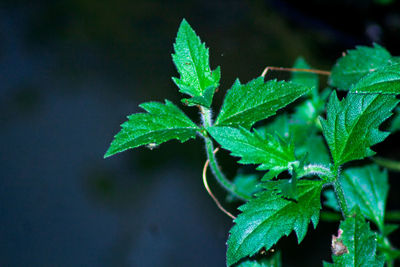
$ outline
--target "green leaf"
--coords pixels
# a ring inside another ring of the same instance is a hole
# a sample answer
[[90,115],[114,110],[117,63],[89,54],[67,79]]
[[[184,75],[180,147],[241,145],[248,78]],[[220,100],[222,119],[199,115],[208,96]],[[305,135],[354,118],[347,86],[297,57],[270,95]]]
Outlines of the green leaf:
[[357,93],[373,93],[396,94],[400,94],[400,64],[388,64],[368,74],[359,80],[353,87],[352,85],[351,91]]
[[371,231],[369,225],[361,214],[356,208],[352,211],[356,214],[351,217],[347,217],[345,221],[341,221],[339,233],[337,237],[334,236],[332,242],[332,249],[333,253],[332,256],[334,264],[324,264],[324,266],[344,266],[348,267],[355,266],[353,267],[363,266],[374,267],[383,266],[384,262],[384,258],[376,256],[377,241],[377,237],[375,233]]
[[181,93],[188,94],[194,98],[183,100],[189,105],[201,105],[206,107],[210,107],[215,90],[219,86],[220,76],[220,71],[219,66],[216,70],[211,71],[209,63],[209,52],[205,45],[196,34],[186,20],[183,20],[179,28],[174,47],[175,52],[172,56],[174,62],[180,75],[180,79],[176,78],[172,79],[179,88]]
[[345,55],[338,60],[332,70],[329,81],[329,84],[340,89],[348,90],[352,85],[356,83],[364,76],[370,72],[387,63],[388,63],[391,58],[390,53],[384,48],[376,44],[373,47],[357,46],[356,49],[348,51]]
[[221,110],[216,120],[215,125],[220,126],[226,126],[237,127],[241,126],[249,130],[255,122],[265,119],[275,114],[277,110],[284,107],[306,93],[311,89],[304,86],[289,82],[280,81],[280,82],[274,80],[266,82],[264,82],[263,77],[259,77],[245,84],[241,84],[239,80],[236,81],[230,90],[226,94]]
[[236,267],[282,267],[281,254],[278,250],[278,252],[274,252],[271,256],[267,257],[263,257],[262,259],[256,260],[247,259],[243,261],[236,265]]
[[395,114],[392,121],[391,120],[391,124],[389,128],[389,129],[391,132],[395,132],[400,130],[400,108],[396,108],[395,113]]
[[257,168],[257,170],[270,170],[279,173],[290,168],[292,164],[296,161],[294,154],[294,149],[292,145],[275,136],[268,135],[265,137],[261,136],[257,131],[251,132],[243,128],[221,127],[215,126],[207,128],[207,130],[216,141],[225,149],[231,151],[231,155],[237,157],[242,157],[238,162],[242,164],[260,164]]
[[[244,195],[251,196],[262,189],[259,186],[260,181],[260,177],[258,175],[254,174],[237,174],[232,181],[238,192],[242,193]],[[228,194],[227,199],[227,201],[231,202],[238,199],[232,194]]]
[[[300,84],[313,89],[312,91],[314,96],[318,95],[318,90],[319,80],[318,75],[314,73],[298,72],[292,72],[291,75],[291,81],[295,83]],[[300,69],[311,69],[310,65],[301,57],[298,57],[295,62],[293,66],[293,68]]]
[[263,247],[268,251],[283,235],[287,236],[294,230],[300,243],[306,235],[309,222],[311,220],[315,228],[318,224],[320,209],[320,194],[323,183],[319,181],[299,180],[298,185],[299,195],[297,203],[283,198],[276,191],[264,191],[256,194],[256,197],[238,208],[243,212],[235,219],[235,224],[230,231],[230,235],[228,240],[227,261],[228,266],[232,265],[247,256],[253,256]]
[[120,132],[116,135],[104,157],[108,157],[120,152],[143,145],[157,145],[172,139],[177,139],[183,142],[191,138],[195,138],[197,133],[200,129],[177,107],[169,101],[167,99],[164,104],[156,102],[149,102],[141,104],[140,107],[147,111],[149,113],[139,113],[128,116],[128,120],[121,125],[122,128]]
[[[340,178],[340,182],[342,186],[346,200],[349,209],[353,209],[354,207],[358,206],[365,217],[375,223],[381,231],[384,231],[384,222],[386,202],[389,188],[388,179],[388,175],[386,170],[380,171],[378,166],[374,164],[361,167],[350,168],[345,170]],[[327,191],[323,193],[328,200],[324,203],[327,206],[339,211],[339,208],[333,191]]]
[[390,133],[379,131],[378,126],[385,120],[392,115],[391,111],[397,105],[398,101],[393,95],[365,94],[355,94],[349,93],[344,100],[339,101],[335,92],[331,96],[327,108],[327,119],[320,119],[323,129],[323,133],[331,152],[332,157],[336,166],[339,166],[347,162],[371,156],[375,154],[370,148],[373,145],[383,141]]

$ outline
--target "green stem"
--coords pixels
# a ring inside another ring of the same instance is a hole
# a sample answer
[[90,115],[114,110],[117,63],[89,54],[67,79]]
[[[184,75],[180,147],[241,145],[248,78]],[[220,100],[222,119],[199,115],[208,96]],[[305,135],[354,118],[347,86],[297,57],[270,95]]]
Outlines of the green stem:
[[[236,186],[229,181],[225,176],[219,167],[217,160],[214,153],[214,146],[212,140],[207,133],[203,135],[205,142],[205,146],[210,168],[214,176],[221,186],[228,191],[233,194],[238,198],[245,201],[250,200],[252,197],[237,190]],[[208,127],[212,126],[211,110],[203,107],[200,107],[201,114],[204,127]]]
[[386,211],[385,219],[391,221],[400,221],[400,211],[388,211],[387,213]]
[[[339,213],[328,211],[322,211],[321,214],[321,220],[326,221],[339,221],[342,219]],[[387,211],[385,215],[385,221],[400,221],[400,211]]]
[[342,215],[344,219],[347,217],[351,216],[349,207],[348,206],[343,189],[339,178],[340,176],[339,171],[339,167],[335,166],[334,171],[335,180],[333,181],[333,185],[337,200],[342,213]]
[[400,172],[400,162],[398,161],[388,159],[380,157],[375,157],[374,156],[373,161],[379,165],[388,169],[394,171]]

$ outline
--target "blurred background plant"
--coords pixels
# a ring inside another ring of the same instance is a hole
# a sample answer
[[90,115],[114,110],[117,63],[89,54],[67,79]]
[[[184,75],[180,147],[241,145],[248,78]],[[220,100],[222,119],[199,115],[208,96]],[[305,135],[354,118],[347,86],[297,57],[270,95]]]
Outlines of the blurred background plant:
[[[257,1],[109,1],[77,0],[45,1],[3,0],[0,4],[0,114],[2,125],[0,132],[1,147],[0,212],[0,266],[224,266],[227,234],[232,222],[215,207],[202,186],[201,171],[206,157],[200,142],[189,142],[182,147],[171,141],[152,151],[142,147],[103,161],[103,155],[126,115],[140,111],[137,104],[151,100],[162,101],[166,98],[179,102],[179,95],[170,77],[177,75],[171,59],[172,47],[180,21],[185,17],[210,48],[211,65],[221,66],[222,76],[220,90],[226,91],[237,77],[245,82],[259,75],[266,65],[289,67],[299,55],[315,67],[329,70],[334,61],[346,50],[358,45],[382,44],[394,55],[400,55],[400,3],[394,0],[282,1],[275,0]],[[330,259],[330,239],[337,229],[336,223],[321,223],[318,228],[310,233],[299,248],[293,235],[277,245],[291,257],[283,257],[285,266],[319,266],[322,259]],[[375,148],[380,155],[395,159],[400,157],[392,148],[399,136],[397,132]],[[390,173],[389,209],[399,209],[399,194],[393,194],[400,183],[398,173]],[[230,178],[237,173],[233,161],[221,153],[221,165]],[[210,181],[214,191],[222,200],[226,194]],[[195,119],[198,115],[196,109],[186,109]],[[278,78],[287,78],[288,74],[270,73]],[[222,94],[216,94],[215,103],[221,103]],[[398,237],[392,244],[400,244]]]

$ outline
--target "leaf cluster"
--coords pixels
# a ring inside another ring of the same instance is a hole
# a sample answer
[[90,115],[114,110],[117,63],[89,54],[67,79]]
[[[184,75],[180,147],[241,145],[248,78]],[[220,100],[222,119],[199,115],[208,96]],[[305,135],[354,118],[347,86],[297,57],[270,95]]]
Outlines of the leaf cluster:
[[[211,70],[209,59],[209,50],[185,19],[179,27],[172,58],[180,77],[172,78],[180,92],[190,97],[181,100],[185,105],[199,107],[202,122],[196,123],[177,106],[166,99],[164,103],[151,102],[140,105],[146,112],[130,115],[110,145],[105,157],[139,146],[154,146],[173,139],[183,142],[198,136],[204,139],[209,162],[216,179],[228,190],[230,201],[245,201],[238,209],[239,213],[230,232],[227,244],[227,266],[281,266],[280,253],[275,253],[269,258],[260,260],[251,258],[274,247],[282,237],[295,233],[299,243],[305,238],[310,221],[315,229],[319,221],[322,207],[320,200],[322,189],[326,198],[325,207],[334,209],[343,215],[338,234],[332,241],[332,264],[324,262],[324,266],[382,266],[385,262],[390,264],[400,253],[391,246],[388,236],[396,227],[385,222],[386,201],[389,189],[387,171],[372,163],[365,164],[375,153],[371,147],[385,140],[390,133],[400,129],[398,102],[396,95],[400,93],[400,60],[392,55],[384,48],[376,44],[372,47],[361,46],[347,52],[334,65],[328,79],[328,86],[321,88],[319,78],[303,58],[298,58],[293,65],[293,72],[289,81],[266,80],[262,76],[242,84],[238,78],[226,93],[220,110],[213,119],[211,109],[213,97],[220,83],[221,71],[219,67]],[[240,164],[253,166],[254,172],[250,174],[242,173],[231,181],[224,176],[218,166],[213,150],[214,142],[229,152]],[[392,116],[394,109],[396,114],[388,129],[382,130],[382,123]],[[348,167],[348,162],[358,161],[359,167]],[[377,231],[371,230],[368,220],[377,226]],[[345,97],[339,99],[337,90],[341,90]]]

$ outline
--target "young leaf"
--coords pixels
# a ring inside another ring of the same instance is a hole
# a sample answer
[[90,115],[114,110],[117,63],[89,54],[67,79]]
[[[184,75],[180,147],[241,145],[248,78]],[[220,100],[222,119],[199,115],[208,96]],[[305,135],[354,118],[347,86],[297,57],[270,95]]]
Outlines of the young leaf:
[[280,82],[274,80],[266,82],[264,82],[263,77],[259,77],[245,84],[241,84],[239,80],[236,81],[226,95],[220,112],[216,120],[215,125],[220,126],[224,126],[237,127],[241,126],[249,130],[255,122],[265,119],[275,114],[277,110],[284,107],[309,91],[311,88],[289,82],[280,81]]
[[205,45],[196,34],[186,20],[183,20],[179,28],[174,47],[175,52],[172,56],[174,62],[180,75],[180,79],[172,78],[176,85],[180,88],[180,92],[194,97],[183,101],[189,105],[201,105],[207,107],[211,105],[212,100],[215,90],[219,85],[220,77],[220,71],[219,67],[212,72],[209,65],[209,52]]
[[354,84],[359,81],[362,77],[381,66],[389,62],[391,56],[389,52],[384,48],[376,44],[375,43],[374,47],[370,47],[360,46],[356,47],[356,49],[348,51],[345,55],[338,60],[332,70],[329,81],[330,85],[336,87],[340,89],[347,90]]
[[207,128],[207,130],[211,135],[223,148],[231,151],[231,155],[237,157],[242,157],[238,162],[242,164],[260,164],[257,168],[257,170],[270,170],[277,174],[289,168],[294,161],[296,161],[294,154],[294,147],[290,144],[276,137],[269,135],[265,137],[261,136],[257,131],[251,132],[243,128],[221,127],[215,126]]
[[[291,80],[293,83],[297,83],[303,85],[307,87],[313,88],[313,95],[318,95],[318,90],[319,80],[318,75],[314,73],[298,72],[292,72],[291,75]],[[300,69],[311,69],[310,65],[301,57],[297,58],[293,66],[293,68]]]
[[388,64],[368,74],[359,80],[351,89],[352,92],[359,93],[373,93],[396,94],[400,94],[400,64]]
[[256,194],[255,198],[238,208],[243,212],[235,219],[235,224],[230,231],[230,235],[228,240],[227,261],[228,266],[232,265],[247,256],[252,256],[258,252],[263,247],[268,251],[283,235],[287,236],[294,230],[296,233],[299,243],[302,241],[306,234],[309,222],[311,220],[315,228],[318,222],[321,205],[320,204],[320,194],[323,183],[320,181],[300,180],[298,184],[299,195],[297,203],[283,198],[274,191],[264,191]]
[[337,266],[356,267],[360,266],[379,267],[384,265],[384,258],[376,256],[377,240],[376,234],[370,230],[369,225],[361,214],[358,209],[354,209],[355,215],[351,217],[347,217],[345,221],[341,221],[339,233],[337,237],[334,236],[332,242],[332,250],[333,254],[332,257],[334,264],[324,263],[324,266]]
[[278,251],[279,252],[274,252],[273,255],[272,255],[268,257],[264,257],[261,259],[257,260],[253,260],[247,259],[243,261],[236,265],[236,267],[282,267],[281,257],[281,253]]
[[139,113],[128,116],[128,120],[121,125],[122,128],[120,132],[116,135],[104,157],[108,157],[120,152],[143,145],[152,144],[157,145],[172,139],[177,139],[183,142],[191,138],[196,138],[196,133],[199,129],[181,110],[169,101],[167,99],[164,104],[156,102],[149,102],[141,104],[140,107],[147,111],[149,113]]
[[349,93],[344,100],[339,101],[335,92],[331,96],[327,108],[327,120],[320,119],[322,126],[324,136],[329,146],[334,163],[338,166],[350,161],[360,159],[376,154],[369,148],[373,145],[383,141],[390,133],[379,131],[378,126],[385,120],[392,115],[391,111],[397,105],[398,101],[393,95],[365,94],[355,94]]

